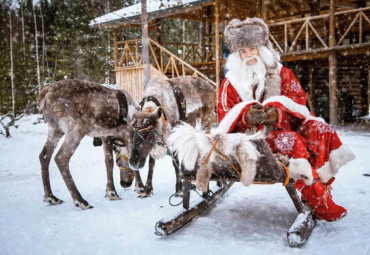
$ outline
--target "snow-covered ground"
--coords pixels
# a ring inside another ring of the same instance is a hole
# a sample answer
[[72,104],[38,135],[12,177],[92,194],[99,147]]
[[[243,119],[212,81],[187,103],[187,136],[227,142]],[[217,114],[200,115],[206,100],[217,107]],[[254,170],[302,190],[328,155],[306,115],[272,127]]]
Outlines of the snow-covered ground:
[[[319,221],[305,246],[301,248],[291,248],[287,246],[286,232],[298,215],[287,193],[281,184],[269,185],[253,185],[247,188],[237,183],[219,200],[210,209],[183,228],[169,236],[161,237],[154,234],[154,226],[157,221],[182,210],[181,206],[173,207],[167,202],[175,189],[175,178],[170,158],[167,157],[157,162],[153,179],[154,189],[154,197],[143,199],[137,198],[132,188],[124,189],[119,186],[119,171],[115,165],[115,182],[117,190],[122,200],[110,201],[104,197],[106,178],[102,147],[93,147],[91,137],[84,138],[71,161],[71,171],[77,186],[82,195],[95,208],[83,211],[73,205],[71,197],[53,160],[50,167],[51,183],[54,194],[66,202],[57,206],[51,206],[42,202],[43,190],[38,156],[46,139],[47,129],[46,124],[33,125],[37,115],[25,117],[20,121],[18,129],[11,129],[12,138],[8,139],[0,135],[0,254],[166,254],[336,254],[370,254],[370,166],[369,162],[370,150],[370,127],[349,126],[337,128],[343,142],[355,152],[357,158],[341,169],[333,186],[334,201],[346,207],[349,215],[338,222],[331,223]],[[191,199],[196,199],[198,195],[194,192]]]

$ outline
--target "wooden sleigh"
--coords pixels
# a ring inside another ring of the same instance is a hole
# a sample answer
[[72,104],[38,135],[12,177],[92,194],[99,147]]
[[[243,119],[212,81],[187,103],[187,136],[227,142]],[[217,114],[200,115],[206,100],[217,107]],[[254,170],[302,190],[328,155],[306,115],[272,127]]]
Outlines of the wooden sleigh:
[[[312,210],[303,204],[294,186],[294,180],[289,178],[289,171],[277,162],[268,145],[264,139],[252,140],[261,155],[257,162],[257,171],[254,179],[254,183],[261,184],[267,184],[282,183],[287,191],[298,213],[297,217],[287,232],[287,239],[290,247],[299,247],[305,244],[317,222]],[[211,181],[217,181],[219,189],[210,195],[203,192],[203,198],[200,202],[194,203],[190,206],[190,195],[192,183],[196,178],[196,171],[197,167],[192,171],[183,171],[183,206],[184,210],[174,217],[168,220],[161,220],[157,222],[155,227],[157,235],[164,236],[172,233],[180,228],[207,209],[215,202],[236,182],[240,182],[239,170],[235,169],[239,167],[237,162],[230,162],[230,164],[223,166],[221,171],[216,171],[212,174]]]

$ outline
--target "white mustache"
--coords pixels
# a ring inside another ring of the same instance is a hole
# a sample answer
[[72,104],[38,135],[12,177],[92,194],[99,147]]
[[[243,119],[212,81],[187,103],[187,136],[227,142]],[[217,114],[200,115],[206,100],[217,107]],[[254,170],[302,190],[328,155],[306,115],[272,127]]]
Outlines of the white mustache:
[[245,61],[246,62],[251,61],[249,60],[257,59],[257,56],[254,55],[250,57],[244,59],[243,62]]

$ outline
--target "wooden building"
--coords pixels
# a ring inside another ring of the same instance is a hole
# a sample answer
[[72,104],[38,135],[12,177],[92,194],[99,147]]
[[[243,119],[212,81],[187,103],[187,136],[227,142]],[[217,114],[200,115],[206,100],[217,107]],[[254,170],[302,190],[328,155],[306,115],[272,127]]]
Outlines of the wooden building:
[[[337,124],[341,121],[351,121],[351,117],[359,117],[369,114],[370,88],[370,67],[369,63],[370,43],[370,2],[365,0],[199,0],[147,0],[148,26],[155,38],[149,38],[150,77],[163,76],[171,77],[190,75],[202,77],[217,88],[224,76],[223,71],[226,56],[223,45],[222,32],[227,23],[233,18],[262,17],[270,27],[270,38],[281,57],[281,62],[293,71],[310,97],[317,115],[327,119],[332,124]],[[90,23],[103,28],[113,28],[114,38],[116,83],[119,87],[129,91],[140,101],[143,88],[143,64],[141,51],[142,45],[141,39],[125,40],[118,38],[119,31],[127,27],[141,27],[141,4],[136,4],[97,18]],[[163,21],[166,19],[185,20],[199,23],[199,40],[195,42],[169,42],[163,40]]]

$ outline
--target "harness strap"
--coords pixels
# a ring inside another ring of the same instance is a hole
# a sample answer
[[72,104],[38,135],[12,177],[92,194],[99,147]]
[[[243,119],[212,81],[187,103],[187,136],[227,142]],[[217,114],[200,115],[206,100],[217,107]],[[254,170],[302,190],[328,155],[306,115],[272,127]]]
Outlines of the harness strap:
[[205,160],[204,160],[203,164],[207,164],[209,160],[211,155],[215,149],[216,146],[220,139],[219,137],[212,146],[212,147]]
[[154,102],[159,108],[161,105],[158,100],[158,99],[152,96],[147,96],[149,97],[144,97],[140,103],[139,104],[141,107],[142,109],[143,107],[145,103],[146,102],[150,102],[148,101]]
[[128,104],[126,96],[123,91],[117,90],[117,94],[116,94],[120,108],[119,120],[122,124],[126,124],[127,123],[128,109]]
[[172,87],[175,97],[176,102],[179,110],[179,116],[180,120],[185,121],[186,119],[186,103],[184,95],[181,90],[179,86],[172,81],[170,80],[168,80],[169,83]]
[[122,152],[121,150],[117,155],[116,157],[116,161],[119,157],[121,157],[127,162],[129,162],[129,159],[127,155],[123,153]]

